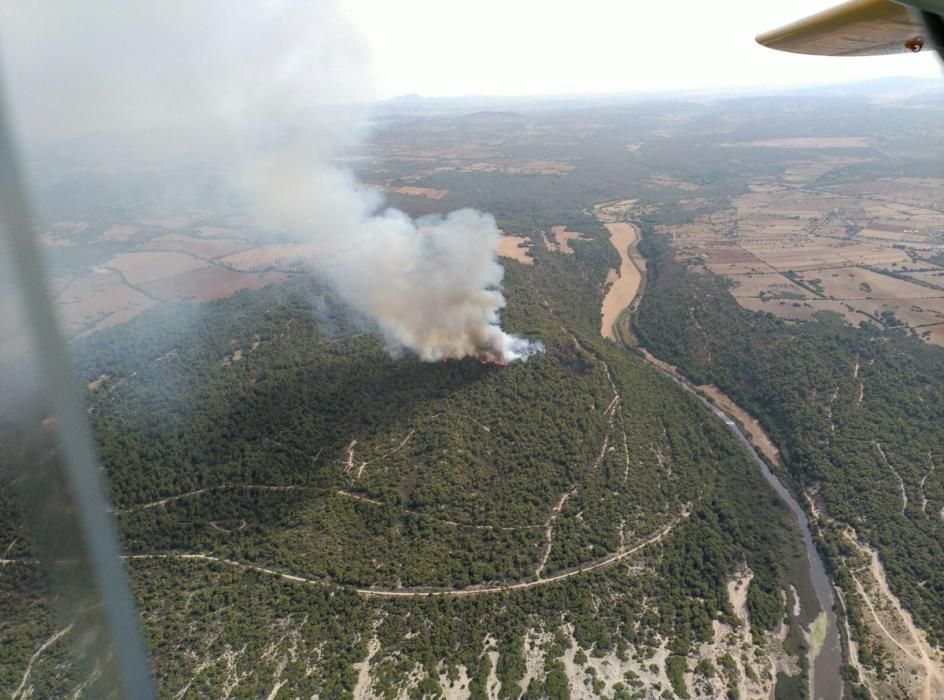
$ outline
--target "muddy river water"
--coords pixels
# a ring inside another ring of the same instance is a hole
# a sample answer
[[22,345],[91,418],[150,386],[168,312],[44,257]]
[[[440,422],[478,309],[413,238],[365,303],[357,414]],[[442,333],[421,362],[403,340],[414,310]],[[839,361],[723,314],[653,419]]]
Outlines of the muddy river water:
[[809,563],[809,571],[813,587],[822,612],[811,630],[811,646],[816,656],[811,660],[812,676],[812,697],[816,700],[835,700],[842,696],[842,684],[840,669],[842,661],[837,621],[833,606],[833,594],[832,587],[823,562],[814,544],[807,514],[761,457],[733,419],[706,399],[687,382],[657,367],[668,377],[692,393],[725,423],[746,449],[767,481],[796,517],[802,536]]
[[[823,562],[814,544],[808,518],[805,511],[757,452],[752,444],[733,418],[707,399],[686,379],[650,361],[652,366],[693,394],[728,426],[745,448],[767,481],[795,516],[800,529],[809,564],[809,575],[821,612],[808,633],[811,650],[811,691],[813,700],[836,700],[842,697],[841,663],[842,659],[837,620],[833,607],[834,600],[832,586]],[[626,250],[631,241],[619,240],[619,236],[613,236],[613,242],[627,263],[632,264]],[[611,327],[603,323],[604,334]],[[629,300],[625,300],[622,309],[632,299],[631,295]],[[645,290],[637,290],[640,295]]]

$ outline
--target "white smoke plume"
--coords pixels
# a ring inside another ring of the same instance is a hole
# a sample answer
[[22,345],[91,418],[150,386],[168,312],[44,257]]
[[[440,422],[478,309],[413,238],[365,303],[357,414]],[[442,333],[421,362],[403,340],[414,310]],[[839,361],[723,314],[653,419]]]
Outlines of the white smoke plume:
[[413,221],[403,212],[382,208],[382,202],[336,162],[340,153],[363,138],[366,109],[349,107],[369,100],[369,63],[353,29],[333,2],[272,0],[166,0],[102,0],[93,4],[36,1],[0,5],[4,65],[21,131],[30,144],[98,133],[150,157],[185,158],[223,170],[259,219],[318,250],[312,263],[351,307],[374,318],[392,346],[409,348],[426,361],[470,356],[497,362],[524,360],[544,347],[504,332],[500,326],[502,268],[494,250],[500,234],[491,215],[468,210]]
[[495,247],[500,235],[492,216],[468,209],[453,212],[444,217],[425,217],[415,221],[397,210],[389,209],[361,222],[355,231],[356,249],[349,255],[340,256],[325,272],[351,306],[375,318],[387,337],[396,344],[416,351],[424,361],[471,356],[496,363],[523,360],[543,349],[540,345],[506,333],[500,328],[498,315],[505,302],[499,288],[504,270],[495,257]]

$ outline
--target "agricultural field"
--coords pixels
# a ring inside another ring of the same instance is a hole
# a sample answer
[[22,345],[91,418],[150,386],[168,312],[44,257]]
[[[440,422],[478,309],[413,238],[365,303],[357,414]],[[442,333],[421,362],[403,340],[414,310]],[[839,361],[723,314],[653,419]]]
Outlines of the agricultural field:
[[263,234],[249,227],[235,227],[204,224],[205,217],[191,215],[172,217],[141,217],[130,223],[93,225],[82,221],[62,221],[52,224],[39,240],[44,249],[62,250],[74,259],[50,260],[53,272],[65,267],[69,274],[60,274],[53,278],[51,293],[62,320],[64,332],[70,337],[83,337],[104,329],[125,323],[144,311],[162,303],[186,300],[199,302],[225,298],[242,289],[256,289],[285,282],[302,269],[300,251],[285,245],[267,245]]
[[[749,192],[732,199],[729,206],[694,217],[690,223],[657,229],[672,236],[678,257],[690,258],[731,282],[733,295],[744,308],[771,313],[786,319],[807,320],[823,309],[841,314],[851,325],[866,322],[888,327],[905,326],[930,343],[941,344],[944,337],[944,268],[930,259],[944,247],[944,178],[893,178],[831,186],[816,184],[823,172],[812,163],[804,177],[796,166],[779,183],[763,177],[748,181]],[[788,139],[782,141],[729,144],[725,147],[785,147],[798,141],[809,147],[806,139]],[[855,139],[858,148],[864,146],[862,139]],[[837,140],[847,148],[847,140]]]

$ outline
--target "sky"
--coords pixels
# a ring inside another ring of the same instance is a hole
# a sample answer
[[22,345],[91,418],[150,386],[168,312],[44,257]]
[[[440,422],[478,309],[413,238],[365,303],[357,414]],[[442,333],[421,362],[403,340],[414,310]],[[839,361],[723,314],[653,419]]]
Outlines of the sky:
[[610,93],[753,87],[773,87],[850,82],[893,76],[933,77],[941,75],[940,63],[931,52],[887,57],[833,58],[803,56],[772,51],[754,43],[755,35],[838,4],[837,0],[672,0],[478,0],[469,3],[450,0],[343,0],[342,5],[371,57],[371,71],[374,93],[380,99],[413,92],[427,96]]
[[[474,0],[166,0],[97,0],[92,3],[51,0],[0,0],[0,67],[10,110],[25,139],[58,138],[131,129],[173,129],[179,136],[187,127],[204,127],[203,141],[215,135],[218,123],[285,123],[287,114],[296,115],[296,126],[336,118],[320,105],[357,104],[413,93],[428,96],[494,96],[646,93],[795,86],[860,81],[891,76],[941,77],[941,66],[933,52],[872,58],[830,58],[781,53],[757,45],[755,35],[826,8],[823,0],[647,0]],[[261,105],[272,113],[263,120],[257,112]]]

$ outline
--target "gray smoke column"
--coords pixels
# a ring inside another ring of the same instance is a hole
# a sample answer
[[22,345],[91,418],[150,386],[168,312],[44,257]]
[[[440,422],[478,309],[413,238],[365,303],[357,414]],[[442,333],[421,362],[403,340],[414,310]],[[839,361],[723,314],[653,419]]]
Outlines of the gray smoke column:
[[353,232],[354,247],[324,271],[349,304],[376,319],[386,336],[394,344],[415,350],[424,361],[474,356],[487,361],[507,362],[525,359],[544,348],[539,344],[507,334],[499,326],[499,311],[506,302],[499,290],[504,268],[496,261],[495,246],[500,236],[492,216],[469,209],[455,211],[445,216],[427,217],[414,221],[400,211],[390,209],[361,221]]
[[491,361],[524,360],[544,348],[501,331],[498,316],[505,303],[501,288],[503,270],[494,250],[500,234],[491,215],[468,210],[414,221],[400,211],[383,208],[380,197],[358,185],[353,175],[338,164],[338,156],[364,138],[367,111],[363,106],[370,98],[369,61],[353,28],[333,1],[265,0],[165,0],[102,0],[92,4],[37,1],[0,4],[1,46],[21,132],[30,151],[36,144],[92,135],[146,158],[184,159],[223,171],[257,219],[316,249],[313,265],[352,307],[374,318],[392,347],[409,348],[425,360],[472,356]]
[[[266,143],[265,152],[242,161],[236,182],[271,225],[298,232],[318,250],[311,261],[318,274],[330,282],[348,305],[376,320],[394,353],[405,347],[426,361],[473,356],[485,361],[502,363],[523,360],[544,351],[543,344],[506,333],[500,327],[499,313],[506,303],[500,288],[505,268],[497,261],[496,246],[502,235],[491,215],[468,209],[414,219],[394,208],[384,209],[381,195],[360,185],[350,172],[333,164],[333,147],[325,142],[324,130],[293,130],[295,137],[280,144]],[[325,127],[330,137],[334,126]]]

